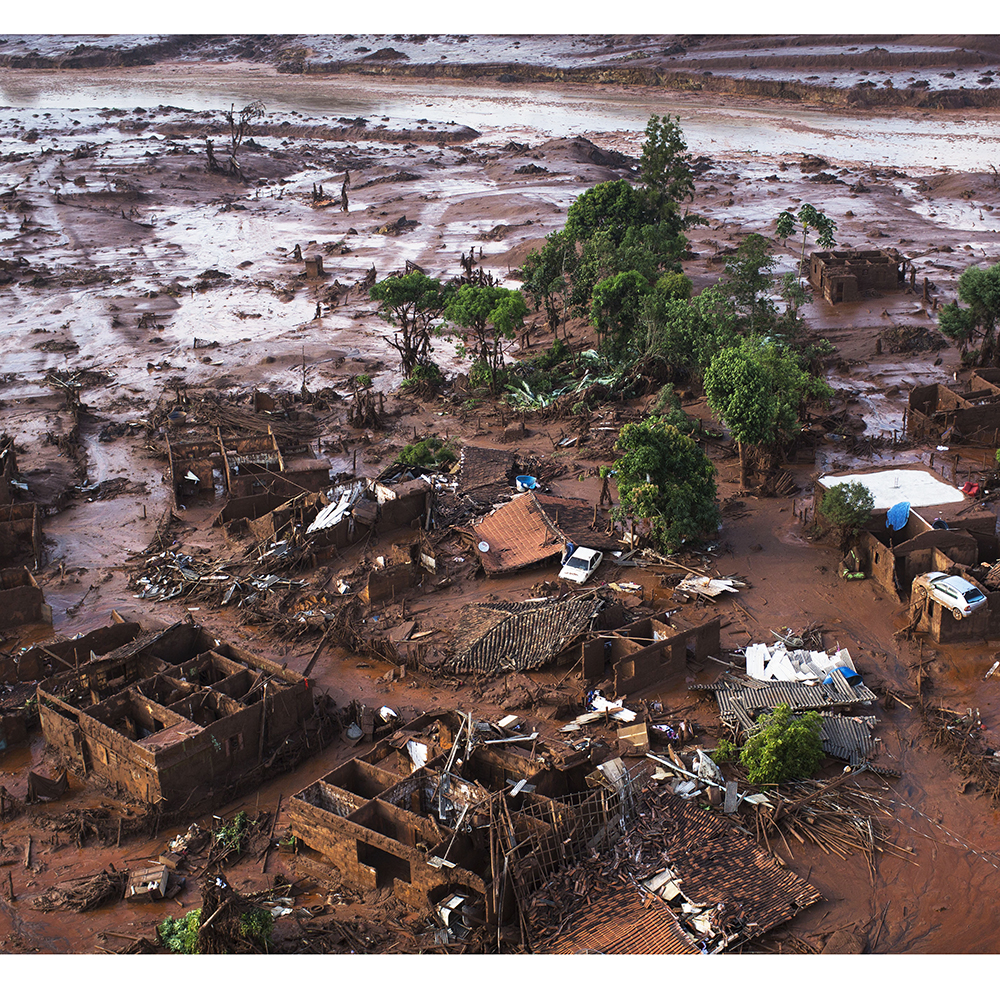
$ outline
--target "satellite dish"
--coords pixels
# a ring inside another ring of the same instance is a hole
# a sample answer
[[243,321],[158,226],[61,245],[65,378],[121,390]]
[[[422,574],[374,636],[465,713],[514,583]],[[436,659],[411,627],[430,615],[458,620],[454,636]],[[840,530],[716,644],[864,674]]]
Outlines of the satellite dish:
[[478,542],[478,547],[479,551],[484,553],[489,551],[490,547],[488,543],[484,541]]

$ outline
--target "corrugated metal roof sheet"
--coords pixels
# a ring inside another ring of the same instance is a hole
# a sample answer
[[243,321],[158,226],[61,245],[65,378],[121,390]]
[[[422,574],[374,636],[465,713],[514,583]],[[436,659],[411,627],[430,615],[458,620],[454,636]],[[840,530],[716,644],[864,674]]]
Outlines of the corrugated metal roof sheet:
[[747,715],[752,717],[765,710],[773,710],[778,704],[787,704],[793,710],[818,710],[859,705],[873,702],[876,696],[863,683],[852,688],[839,673],[834,677],[842,683],[809,685],[792,681],[772,681],[759,686],[747,686],[731,681],[702,685],[690,685],[691,689],[714,691],[722,720],[730,724],[743,720],[742,716]]
[[545,560],[560,554],[566,541],[565,537],[551,527],[534,502],[531,493],[523,493],[481,521],[471,529],[478,542],[486,542],[490,548],[485,552],[478,552],[486,574],[507,573]]
[[457,629],[452,666],[455,671],[488,674],[540,667],[590,628],[592,619],[604,605],[603,599],[590,597],[533,604],[512,602],[472,605],[467,608]]
[[596,895],[591,895],[589,905],[581,906],[573,923],[556,938],[541,947],[542,954],[576,954],[593,953],[638,955],[649,954],[699,954],[700,950],[683,931],[669,907],[654,897],[647,908],[643,903],[644,893],[631,886],[609,885]]

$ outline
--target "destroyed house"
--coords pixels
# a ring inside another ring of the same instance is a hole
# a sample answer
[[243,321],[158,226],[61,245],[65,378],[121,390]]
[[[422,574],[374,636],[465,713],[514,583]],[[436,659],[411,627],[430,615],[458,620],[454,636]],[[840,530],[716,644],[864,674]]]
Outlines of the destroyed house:
[[[562,900],[559,929],[545,938],[537,950],[547,954],[675,954],[718,953],[742,941],[751,940],[792,919],[803,909],[823,899],[815,887],[783,865],[725,817],[669,792],[660,792],[652,810],[643,810],[635,836],[643,843],[634,856],[646,871],[655,866],[657,856],[668,865],[651,876],[623,881],[620,874],[591,886],[581,877],[573,896]],[[645,844],[656,844],[654,852],[646,850]],[[552,895],[548,886],[540,895]]]
[[579,657],[583,681],[591,687],[603,684],[611,676],[615,699],[631,695],[650,687],[684,675],[688,669],[689,659],[700,664],[721,650],[721,618],[715,618],[695,627],[679,630],[665,619],[645,618],[627,625],[618,626],[610,636],[584,637]]
[[[820,505],[827,490],[839,483],[858,482],[872,491],[875,502],[871,517],[856,539],[849,556],[855,568],[869,576],[893,596],[908,596],[912,581],[917,575],[939,568],[943,559],[967,565],[997,558],[996,515],[988,511],[970,510],[969,497],[933,470],[922,466],[911,466],[820,477],[816,487],[816,508]],[[899,515],[890,518],[890,510]]]
[[313,712],[313,699],[307,680],[299,674],[218,639],[199,626],[180,622],[153,638],[46,679],[38,685],[39,716],[46,741],[80,776],[97,778],[122,793],[171,809],[186,808],[211,796],[225,797],[252,773],[262,774],[279,747],[299,735]]
[[10,562],[29,556],[36,570],[40,568],[43,560],[43,538],[39,508],[37,504],[24,502],[0,504],[0,563]]
[[52,623],[52,609],[45,601],[43,591],[31,573],[26,568],[0,570],[0,605],[4,610],[4,624],[9,626],[40,622]]
[[549,666],[556,668],[571,666],[579,657],[581,639],[591,632],[606,602],[600,597],[553,599],[475,604],[467,607],[456,630],[451,668],[454,672],[490,675],[506,672],[536,669]]
[[290,468],[269,425],[266,432],[239,436],[223,434],[221,428],[197,427],[169,432],[166,439],[171,478],[177,503],[200,492],[213,492],[218,488],[235,498],[267,493],[294,496],[306,491],[326,488],[330,485],[329,464],[321,460],[299,459]]
[[[597,742],[577,750],[540,733],[533,720],[503,720],[511,729],[452,713],[426,714],[293,796],[289,812],[291,834],[330,859],[348,885],[362,891],[391,889],[395,896],[416,909],[435,904],[456,891],[477,902],[487,923],[509,920],[515,895],[532,891],[552,872],[608,839],[614,840],[627,811],[625,771],[611,769],[619,786],[604,779],[598,766],[607,766],[608,746]],[[514,873],[513,884],[495,877],[508,868]]]
[[906,418],[907,434],[915,440],[938,440],[944,443],[960,441],[993,446],[1000,444],[1000,369],[979,369],[974,371],[968,383],[938,383],[917,386],[910,390]]
[[471,532],[481,564],[488,575],[514,572],[561,556],[568,542],[607,551],[620,545],[612,535],[613,526],[606,515],[586,501],[574,498],[558,498],[529,491],[518,495],[473,526]]
[[809,264],[809,283],[831,304],[847,301],[858,301],[868,292],[894,292],[904,283],[908,260],[896,249],[851,250],[820,251],[811,253]]

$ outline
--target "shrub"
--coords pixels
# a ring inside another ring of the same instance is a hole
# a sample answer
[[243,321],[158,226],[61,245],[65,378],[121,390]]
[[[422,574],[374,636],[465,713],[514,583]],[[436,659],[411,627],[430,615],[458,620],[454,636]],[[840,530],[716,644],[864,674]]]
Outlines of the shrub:
[[200,924],[201,908],[190,911],[180,918],[167,917],[156,927],[159,937],[164,946],[175,952],[183,954],[198,954],[198,936]]
[[814,711],[793,717],[787,703],[776,706],[772,714],[761,716],[759,729],[745,743],[740,753],[740,762],[747,768],[749,780],[756,784],[776,784],[793,780],[802,780],[812,776],[824,759],[821,734],[822,724],[820,716]]
[[846,534],[860,529],[868,520],[874,508],[874,496],[866,486],[857,482],[837,483],[828,489],[819,506],[819,513]]
[[397,461],[404,464],[432,469],[439,468],[453,464],[456,460],[455,452],[443,442],[434,436],[405,446],[398,455]]

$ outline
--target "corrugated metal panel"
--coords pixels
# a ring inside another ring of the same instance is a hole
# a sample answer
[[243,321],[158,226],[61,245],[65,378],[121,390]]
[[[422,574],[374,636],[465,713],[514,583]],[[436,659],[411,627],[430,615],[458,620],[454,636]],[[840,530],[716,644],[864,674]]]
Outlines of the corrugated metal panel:
[[763,711],[770,711],[780,704],[786,704],[794,710],[817,710],[866,704],[875,700],[874,694],[862,684],[852,687],[844,681],[843,687],[820,684],[815,685],[786,681],[774,681],[760,687],[748,687],[734,683],[691,686],[691,689],[711,690],[715,693],[722,721],[732,724],[744,713],[753,717]]

